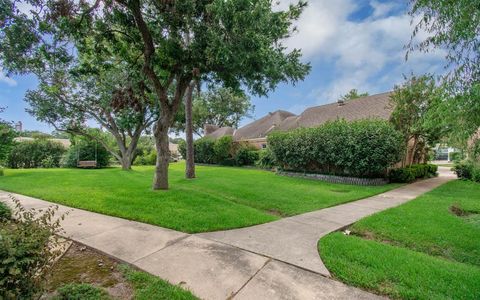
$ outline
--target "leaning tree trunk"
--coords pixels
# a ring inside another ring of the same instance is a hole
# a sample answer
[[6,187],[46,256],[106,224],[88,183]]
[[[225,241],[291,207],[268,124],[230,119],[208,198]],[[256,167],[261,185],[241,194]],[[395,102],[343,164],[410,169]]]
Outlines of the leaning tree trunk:
[[160,119],[157,123],[155,128],[156,148],[157,155],[153,186],[154,191],[159,189],[166,190],[168,189],[168,169],[170,156],[168,131],[169,127],[166,123],[166,120]]
[[186,164],[185,175],[187,179],[195,178],[195,173],[194,152],[193,133],[192,110],[192,100],[193,90],[195,86],[195,81],[192,81],[189,86],[186,94],[185,101],[186,131],[185,129],[186,137]]

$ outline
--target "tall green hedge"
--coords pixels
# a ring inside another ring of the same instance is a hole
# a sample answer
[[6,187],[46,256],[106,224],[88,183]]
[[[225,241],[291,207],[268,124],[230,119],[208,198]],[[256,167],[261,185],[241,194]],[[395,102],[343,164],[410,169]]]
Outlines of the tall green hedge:
[[340,120],[329,122],[317,128],[303,128],[288,132],[280,132],[272,133],[268,138],[268,143],[271,150],[279,167],[285,170],[305,172],[311,172],[358,177],[372,177],[385,176],[388,168],[401,160],[404,147],[402,136],[391,124],[382,120],[371,119],[351,122]]
[[57,142],[45,139],[36,139],[32,141],[19,142],[14,145],[7,157],[6,164],[10,168],[37,168],[41,167],[46,168],[50,168],[59,167],[62,156],[66,150],[63,145]]
[[[194,142],[194,157],[196,163],[217,164],[231,166],[236,166],[253,165],[259,157],[258,151],[255,147],[243,142],[235,142],[231,136],[225,136],[216,140],[206,137],[199,139]],[[186,147],[185,143],[179,143],[179,151],[184,158],[186,154]]]

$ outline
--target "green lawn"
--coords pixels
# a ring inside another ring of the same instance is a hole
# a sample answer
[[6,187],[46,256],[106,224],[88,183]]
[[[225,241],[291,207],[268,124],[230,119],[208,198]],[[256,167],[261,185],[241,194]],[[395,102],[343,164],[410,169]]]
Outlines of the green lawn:
[[127,266],[123,266],[124,275],[132,286],[134,291],[134,300],[198,300],[198,298],[189,291],[183,289],[179,286],[170,284],[160,278],[141,271],[136,271]]
[[327,267],[335,276],[344,282],[396,298],[411,299],[480,299],[480,184],[462,181],[452,181],[410,202],[363,219],[351,226],[352,235],[347,236],[337,232],[322,238],[319,243],[320,254]]
[[5,170],[5,176],[0,177],[0,189],[27,195],[75,207],[153,224],[191,233],[243,227],[272,221],[284,216],[288,216],[323,208],[363,198],[383,192],[399,185],[390,185],[374,187],[334,184],[317,181],[278,176],[271,172],[259,170],[242,168],[197,166],[197,179],[191,180],[184,179],[184,163],[177,163],[170,166],[170,191],[151,191],[151,185],[153,174],[153,167],[137,167],[128,172],[115,168],[95,170],[69,169],[45,169]]

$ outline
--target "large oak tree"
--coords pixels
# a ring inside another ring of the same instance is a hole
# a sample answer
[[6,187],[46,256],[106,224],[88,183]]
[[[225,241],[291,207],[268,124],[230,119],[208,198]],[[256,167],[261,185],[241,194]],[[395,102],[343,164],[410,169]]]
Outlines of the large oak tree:
[[54,53],[59,56],[68,53],[67,48],[72,45],[80,52],[86,41],[94,40],[98,45],[109,44],[117,56],[122,57],[127,46],[130,51],[140,51],[142,71],[148,80],[161,112],[154,124],[154,134],[156,142],[157,156],[153,189],[168,189],[168,174],[169,148],[168,134],[186,91],[192,80],[206,80],[237,89],[241,86],[255,94],[264,95],[284,81],[295,82],[304,78],[310,67],[300,61],[301,55],[299,50],[287,51],[282,42],[294,29],[292,22],[298,18],[306,4],[301,0],[284,11],[273,10],[274,0],[186,0],[182,1],[166,0],[97,0],[92,6],[83,1],[78,3],[66,0],[56,1],[30,1],[37,9],[32,18],[25,17],[17,18],[18,12],[11,8],[7,14],[13,15],[2,27],[7,29],[0,39],[9,45],[8,52],[0,58],[10,60],[6,70],[22,69],[25,58],[30,58],[32,53]]

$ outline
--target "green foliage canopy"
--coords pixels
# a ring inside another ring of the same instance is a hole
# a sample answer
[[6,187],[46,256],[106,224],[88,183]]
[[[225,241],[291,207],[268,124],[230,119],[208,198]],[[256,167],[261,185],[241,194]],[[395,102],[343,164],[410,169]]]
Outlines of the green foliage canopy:
[[[200,136],[204,134],[203,129],[205,124],[210,124],[222,127],[230,127],[237,128],[242,118],[246,117],[250,117],[252,112],[254,111],[254,107],[251,103],[250,98],[242,92],[237,92],[230,88],[226,88],[222,87],[218,88],[213,87],[204,92],[196,95],[193,100],[193,131]],[[185,121],[184,108],[182,107],[176,119],[175,131],[183,131],[185,126]]]
[[[434,49],[446,49],[448,52],[446,58],[453,71],[450,78],[454,81],[454,85],[466,87],[470,87],[473,83],[477,83],[480,78],[480,6],[477,0],[458,0],[454,1],[434,0],[411,0],[411,6],[410,13],[414,18],[418,16],[418,22],[415,28],[410,42],[408,46],[410,52],[416,50],[428,52]],[[416,38],[420,36],[423,32],[427,32],[427,37],[419,42]]]
[[154,100],[159,107],[160,113],[154,127],[154,132],[157,142],[158,161],[153,188],[168,189],[168,132],[173,123],[186,90],[192,79],[218,83],[238,90],[242,86],[254,94],[265,95],[282,82],[296,82],[303,79],[310,70],[310,65],[300,62],[301,52],[297,49],[288,52],[282,41],[292,33],[294,21],[298,19],[306,4],[303,0],[285,10],[274,10],[270,0],[208,0],[204,1],[188,0],[184,1],[120,0],[97,0],[91,7],[87,2],[49,1],[34,1],[30,3],[33,7],[31,17],[19,12],[12,0],[2,2],[0,43],[0,57],[7,71],[21,73],[44,70],[51,66],[45,63],[52,60],[66,62],[71,59],[72,45],[78,53],[85,52],[91,42],[95,42],[94,52],[111,51],[125,63],[131,62],[131,52],[137,52],[140,68],[147,79],[154,94]]

